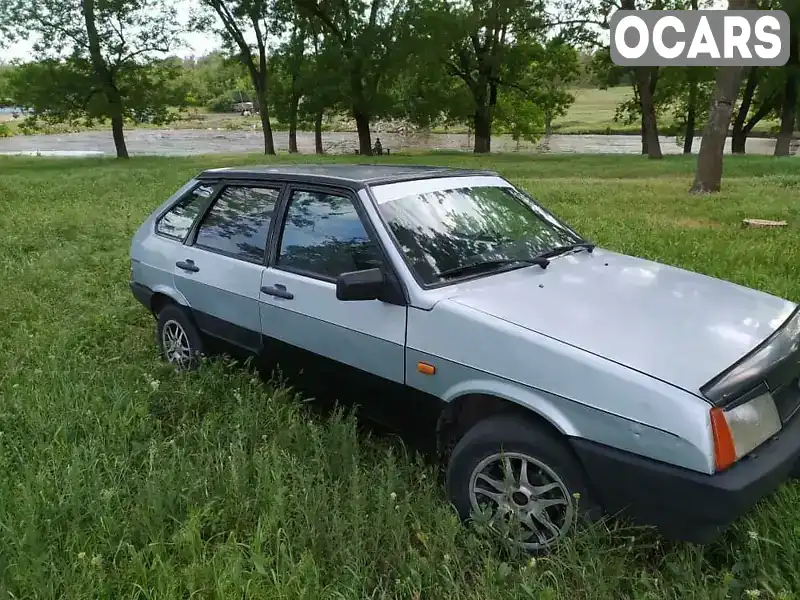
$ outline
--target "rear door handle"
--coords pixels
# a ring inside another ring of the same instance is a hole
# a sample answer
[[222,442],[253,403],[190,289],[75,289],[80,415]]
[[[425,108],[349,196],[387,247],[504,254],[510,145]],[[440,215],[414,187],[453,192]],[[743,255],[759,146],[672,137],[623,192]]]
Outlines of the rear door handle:
[[200,268],[195,265],[193,260],[188,259],[185,261],[176,261],[176,266],[184,270],[194,272],[198,272]]
[[293,293],[287,291],[285,286],[281,284],[276,284],[273,286],[263,286],[260,288],[262,293],[285,299],[293,299],[294,297]]

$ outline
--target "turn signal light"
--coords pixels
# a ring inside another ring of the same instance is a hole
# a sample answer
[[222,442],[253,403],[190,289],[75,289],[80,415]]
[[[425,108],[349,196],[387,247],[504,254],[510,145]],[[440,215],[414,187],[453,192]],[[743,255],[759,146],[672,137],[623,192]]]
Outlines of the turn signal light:
[[718,407],[713,407],[710,412],[710,417],[713,436],[714,446],[715,465],[717,471],[721,471],[731,466],[736,460],[736,452],[732,433],[723,410]]
[[434,375],[436,370],[433,365],[423,362],[418,362],[417,366],[417,370],[421,373],[428,375]]

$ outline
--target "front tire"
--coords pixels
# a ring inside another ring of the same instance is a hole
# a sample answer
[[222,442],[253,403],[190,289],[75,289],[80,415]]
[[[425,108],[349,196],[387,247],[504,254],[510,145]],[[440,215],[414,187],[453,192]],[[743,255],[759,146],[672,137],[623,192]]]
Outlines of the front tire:
[[163,358],[179,370],[188,370],[196,368],[200,358],[204,352],[202,337],[185,310],[176,305],[168,305],[158,313],[156,330],[158,346]]
[[487,518],[490,527],[511,542],[526,551],[536,553],[549,550],[568,535],[574,528],[580,500],[581,508],[592,508],[581,467],[564,442],[543,425],[516,415],[497,415],[479,422],[464,435],[453,450],[448,465],[446,487],[448,495],[463,520]]

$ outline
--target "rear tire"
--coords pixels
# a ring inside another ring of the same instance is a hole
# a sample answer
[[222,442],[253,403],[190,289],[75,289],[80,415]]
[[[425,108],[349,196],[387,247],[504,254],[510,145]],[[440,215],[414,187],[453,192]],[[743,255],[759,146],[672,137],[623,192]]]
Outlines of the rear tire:
[[502,414],[490,417],[474,425],[459,441],[451,454],[446,475],[446,492],[463,520],[487,520],[489,526],[508,541],[526,551],[536,553],[550,550],[575,529],[578,513],[592,520],[597,516],[598,508],[592,504],[581,466],[564,442],[544,425],[517,415]]
[[159,349],[163,358],[179,370],[191,370],[198,366],[200,357],[204,354],[204,347],[202,337],[184,308],[171,304],[166,306],[158,313],[157,318],[156,336]]

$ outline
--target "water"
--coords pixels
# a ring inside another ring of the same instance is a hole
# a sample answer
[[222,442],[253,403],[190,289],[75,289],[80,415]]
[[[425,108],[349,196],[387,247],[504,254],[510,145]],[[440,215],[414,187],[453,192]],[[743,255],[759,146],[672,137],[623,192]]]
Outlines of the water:
[[[169,155],[176,156],[263,151],[263,138],[260,130],[168,129],[136,129],[125,132],[130,155]],[[639,135],[555,135],[542,137],[536,144],[525,142],[518,144],[509,136],[495,136],[492,140],[492,150],[498,152],[571,153],[640,154],[641,143]],[[114,155],[115,151],[110,131],[89,131],[69,134],[37,135],[0,138],[0,154],[83,155]],[[471,151],[473,139],[466,134],[452,133],[379,133],[383,147],[392,151],[431,150]],[[329,154],[352,153],[358,148],[357,134],[348,132],[323,133],[324,147]],[[772,155],[775,144],[775,139],[753,138],[747,141],[747,153]],[[297,134],[298,149],[302,153],[314,153],[314,132],[302,131]],[[672,137],[661,136],[663,154],[681,154],[683,148]],[[275,131],[274,139],[277,151],[288,152],[288,133]],[[697,137],[693,149],[694,153],[699,150],[701,138]],[[799,141],[794,140],[792,152],[796,154]],[[730,153],[730,138],[726,150]]]

